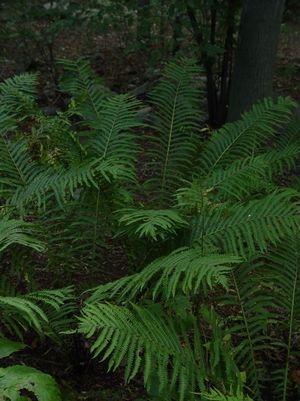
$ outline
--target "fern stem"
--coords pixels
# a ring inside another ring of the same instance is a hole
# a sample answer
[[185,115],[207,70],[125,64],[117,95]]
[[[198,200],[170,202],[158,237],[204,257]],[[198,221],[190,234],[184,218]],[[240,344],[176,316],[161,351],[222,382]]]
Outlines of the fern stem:
[[249,328],[243,301],[241,297],[239,289],[234,272],[233,270],[231,273],[233,280],[235,288],[236,293],[241,310],[242,315],[247,335],[250,351],[253,366],[254,370],[254,378],[256,387],[256,391],[255,391],[259,398],[260,401],[261,399],[260,391],[259,387],[259,384],[256,367],[255,360],[254,351],[252,342]]
[[94,265],[96,253],[96,246],[97,234],[97,230],[99,214],[100,196],[100,189],[99,187],[97,193],[96,208],[95,219],[94,228],[93,239],[92,258],[92,265]]
[[107,154],[108,149],[112,135],[113,132],[115,127],[116,122],[118,118],[119,114],[117,113],[115,116],[110,129],[105,146],[105,148],[103,154],[103,159],[105,159]]
[[4,143],[10,158],[20,177],[22,181],[23,185],[27,184],[24,176],[22,172],[17,165],[12,155],[7,143],[7,137],[5,134],[5,138],[3,135],[3,141]]
[[174,124],[175,114],[177,103],[178,94],[181,83],[181,81],[180,81],[177,86],[173,104],[171,121],[168,139],[167,149],[166,156],[163,169],[162,178],[161,188],[161,192],[162,194],[165,186],[166,179],[167,169],[167,168],[169,160],[170,149],[171,145],[173,130]]
[[201,191],[201,209],[200,211],[202,215],[201,226],[201,253],[203,256],[204,246],[204,226],[205,228],[204,219],[204,209],[203,211],[204,206],[203,191]]
[[297,249],[297,246],[295,246],[296,260],[295,268],[295,272],[293,284],[293,288],[292,295],[291,304],[290,321],[289,328],[288,345],[286,361],[284,376],[283,389],[283,396],[282,401],[286,401],[287,395],[288,373],[289,369],[289,365],[291,353],[293,327],[293,325],[295,302],[296,294],[298,279],[298,271],[299,253]]

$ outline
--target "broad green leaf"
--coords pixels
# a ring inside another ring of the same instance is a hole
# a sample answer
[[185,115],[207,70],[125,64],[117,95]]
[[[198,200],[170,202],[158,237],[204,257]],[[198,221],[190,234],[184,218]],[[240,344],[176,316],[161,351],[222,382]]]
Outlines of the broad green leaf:
[[0,338],[0,359],[3,358],[10,356],[13,353],[21,350],[25,348],[27,346],[26,345],[22,343],[9,340],[5,338]]
[[26,390],[34,394],[38,401],[61,401],[61,397],[59,388],[55,381],[51,376],[40,371],[34,368],[19,365],[15,365],[7,368],[0,368],[0,393],[3,399],[11,401],[20,401],[20,390]]

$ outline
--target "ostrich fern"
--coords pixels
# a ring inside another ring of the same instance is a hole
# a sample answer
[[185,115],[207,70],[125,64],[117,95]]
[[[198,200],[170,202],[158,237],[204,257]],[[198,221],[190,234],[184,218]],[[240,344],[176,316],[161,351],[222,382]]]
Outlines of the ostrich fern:
[[[141,368],[146,373],[146,386],[149,375],[145,357],[145,338],[141,338],[140,325],[144,320],[128,302],[138,302],[143,309],[150,298],[161,302],[166,309],[165,323],[172,317],[173,328],[179,326],[172,312],[180,296],[186,297],[196,309],[196,320],[205,325],[205,315],[197,307],[198,303],[211,304],[207,294],[222,283],[224,294],[216,299],[218,306],[229,305],[235,313],[225,318],[229,338],[235,338],[237,346],[228,345],[235,360],[230,366],[237,366],[246,373],[251,396],[261,401],[267,376],[267,369],[262,360],[264,354],[273,350],[276,345],[268,332],[271,325],[278,320],[278,315],[273,310],[276,304],[272,295],[260,285],[261,278],[254,258],[267,253],[283,239],[291,236],[299,230],[299,195],[297,191],[278,187],[278,176],[286,169],[295,166],[300,151],[297,135],[293,134],[288,142],[278,141],[277,130],[289,123],[294,105],[293,100],[280,98],[277,102],[266,100],[257,105],[238,122],[224,126],[204,145],[199,157],[200,162],[190,182],[185,181],[186,187],[177,189],[179,181],[185,177],[181,172],[188,171],[185,167],[176,174],[169,168],[170,178],[168,197],[172,191],[176,195],[173,202],[176,212],[188,222],[183,239],[189,247],[180,249],[166,256],[153,261],[140,272],[94,289],[83,309],[83,314],[78,329],[92,341],[92,349],[95,355],[103,354],[113,368],[118,367],[124,358],[127,367],[126,380],[134,377]],[[120,219],[121,230],[129,233],[143,233],[147,223],[150,230],[156,230],[154,240],[161,234],[166,239],[172,239],[176,225],[168,233],[164,221],[164,209],[153,210],[145,208],[140,210],[123,210],[124,217]],[[153,372],[162,369],[161,364],[167,363],[169,370],[179,376],[179,383],[186,382],[185,374],[179,373],[176,361],[166,356],[168,362],[157,360],[152,368]],[[193,392],[201,390],[203,383],[189,382],[188,386],[178,387],[181,399],[193,399]],[[185,332],[191,342],[185,349],[192,349],[195,358],[201,360],[202,351],[195,339],[191,340],[189,329],[185,327]],[[200,365],[196,368],[200,377],[224,390],[218,381]],[[165,394],[163,383],[167,381],[171,389],[175,381],[162,370],[159,374],[161,381],[161,390]],[[172,136],[165,129],[165,125],[161,123],[159,134],[167,144]],[[218,343],[217,330],[213,330],[212,339],[206,345],[206,351]],[[188,150],[190,160],[182,159],[183,163],[193,161],[193,146]],[[162,186],[158,182],[167,182],[163,177],[161,181],[155,179],[157,189],[163,194]],[[153,166],[162,155],[151,153]],[[269,150],[266,146],[271,137],[274,142],[274,149]],[[145,219],[153,213],[158,219],[148,223]],[[162,89],[170,85],[167,80],[162,83]],[[161,346],[153,343],[153,353]],[[163,105],[164,97],[159,91],[159,99]],[[173,108],[166,102],[167,113]],[[233,387],[237,398],[239,387]],[[175,340],[176,336],[170,332],[168,336]],[[192,101],[187,90],[187,102]],[[138,322],[128,323],[139,316]],[[174,80],[168,93],[172,94]],[[164,394],[165,399],[172,399],[171,392],[167,398]],[[143,335],[150,331],[148,325]],[[185,357],[179,355],[182,364]],[[161,321],[156,326],[164,327]],[[161,141],[161,151],[165,149]],[[156,341],[160,338],[157,332]]]
[[[36,76],[27,74],[0,83],[0,195],[4,218],[0,224],[0,250],[14,244],[31,247],[34,252],[44,250],[48,268],[62,266],[101,269],[101,250],[106,239],[122,235],[122,244],[134,244],[134,252],[147,254],[142,263],[133,257],[134,273],[86,292],[77,331],[85,336],[94,356],[107,360],[111,370],[124,366],[126,382],[142,373],[146,389],[158,384],[158,391],[164,400],[196,400],[200,394],[201,399],[248,400],[241,392],[242,385],[255,401],[263,400],[268,379],[275,383],[273,395],[276,401],[287,401],[291,385],[291,372],[298,347],[295,334],[298,327],[298,238],[300,226],[299,191],[282,186],[287,172],[298,166],[300,151],[299,126],[291,120],[295,103],[290,98],[266,99],[256,105],[237,122],[226,124],[205,141],[200,134],[199,93],[198,77],[201,72],[194,61],[183,58],[168,64],[161,79],[149,98],[151,108],[147,125],[139,120],[140,103],[130,95],[113,93],[105,88],[84,60],[62,62],[67,75],[60,88],[72,96],[68,110],[53,117],[44,116],[36,104]],[[67,332],[76,310],[72,289],[47,290],[26,294],[11,292],[4,282],[0,296],[2,336],[13,333],[21,339],[24,330],[35,330],[59,341],[59,332]],[[275,363],[271,376],[268,356],[278,349],[284,364]],[[140,143],[148,150],[142,158]],[[5,353],[12,346],[7,340]],[[21,139],[25,128],[27,139]]]

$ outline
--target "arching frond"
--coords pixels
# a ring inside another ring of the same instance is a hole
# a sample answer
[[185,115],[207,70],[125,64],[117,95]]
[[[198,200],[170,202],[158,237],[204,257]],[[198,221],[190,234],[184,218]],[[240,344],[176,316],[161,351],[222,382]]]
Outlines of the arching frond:
[[48,336],[54,339],[58,339],[59,331],[66,331],[74,321],[74,314],[76,310],[74,299],[74,293],[72,287],[61,288],[63,289],[49,290],[43,290],[23,295],[19,294],[12,296],[8,294],[4,294],[0,296],[0,307],[2,319],[0,326],[0,332],[12,334],[16,334],[22,339],[23,333],[31,329],[36,330],[39,334]]
[[8,340],[8,339],[2,336],[0,336],[0,359],[5,358],[16,352],[23,350],[26,346],[25,344],[15,341]]
[[269,242],[274,244],[286,235],[296,231],[300,224],[299,211],[299,197],[298,193],[289,190],[285,190],[267,196],[263,199],[251,201],[245,204],[239,204],[228,207],[224,205],[209,208],[207,212],[205,210],[193,219],[192,224],[192,241],[201,242],[211,242],[227,252],[243,255],[247,253],[255,253],[258,251],[264,252],[267,248]]
[[12,196],[19,187],[24,187],[38,175],[41,170],[41,168],[34,163],[31,158],[28,151],[28,144],[26,140],[11,141],[4,136],[0,136],[0,153],[1,157],[0,162],[0,194],[6,198]]
[[266,180],[266,171],[269,166],[265,160],[262,157],[259,156],[255,157],[250,157],[233,162],[229,167],[225,168],[215,169],[204,183],[205,186],[208,192],[215,191],[217,192],[217,197],[221,198],[230,199],[235,198],[240,200],[246,197],[254,191],[262,188],[267,185]]
[[196,152],[197,137],[196,132],[198,128],[200,119],[199,112],[199,91],[195,86],[196,75],[199,74],[199,70],[194,60],[182,59],[177,62],[170,62],[166,68],[163,77],[161,81],[151,94],[151,101],[155,112],[153,122],[151,125],[154,131],[149,138],[152,148],[149,154],[151,160],[149,168],[153,171],[153,175],[149,183],[152,183],[155,191],[162,195],[175,189],[182,178],[184,178],[191,167],[193,158]]
[[97,288],[89,299],[89,303],[101,299],[118,297],[124,301],[135,299],[141,293],[146,292],[154,298],[161,294],[164,299],[169,299],[182,292],[189,295],[201,293],[206,286],[211,287],[217,283],[227,287],[227,277],[233,266],[241,261],[239,257],[228,255],[203,255],[202,249],[200,248],[182,248],[175,251],[169,255],[156,260],[150,264],[140,272],[112,283],[106,284]]
[[127,95],[116,95],[103,102],[102,108],[97,119],[92,122],[92,127],[93,131],[87,143],[90,148],[91,154],[103,160],[112,159],[118,160],[119,164],[123,164],[124,169],[132,170],[137,156],[138,146],[136,141],[137,137],[131,129],[140,125],[137,116],[137,111],[139,104],[135,99]]
[[211,173],[214,169],[228,166],[235,160],[250,156],[254,153],[274,137],[276,131],[282,124],[290,119],[295,103],[289,98],[278,98],[276,102],[266,99],[259,103],[253,106],[252,110],[242,115],[241,119],[236,122],[226,124],[214,134],[201,153],[199,160],[202,172],[206,174]]
[[35,100],[37,93],[37,74],[28,73],[24,73],[5,80],[4,82],[0,83],[0,106],[5,107],[7,111],[11,114],[16,114],[21,112],[25,113],[27,108],[27,110],[32,108],[33,101]]
[[50,290],[42,290],[26,294],[23,297],[37,304],[43,311],[47,317],[47,322],[43,322],[43,334],[59,342],[61,341],[61,333],[70,329],[75,323],[75,315],[77,312],[77,308],[75,300],[74,289],[73,287],[65,287],[65,288]]
[[42,325],[43,323],[47,323],[48,320],[46,315],[41,308],[31,301],[21,296],[13,297],[6,296],[2,297],[1,295],[0,300],[0,306],[2,318],[1,321],[1,326],[3,325],[4,328],[12,334],[17,334],[22,338],[22,331],[27,329],[32,326],[37,332],[41,333]]
[[0,251],[2,251],[12,244],[18,244],[30,247],[38,251],[44,251],[44,245],[42,241],[36,238],[38,232],[34,224],[26,222],[21,220],[17,220],[13,219],[9,220],[5,218],[0,220]]
[[[159,393],[168,395],[168,399],[173,392],[179,400],[195,400],[194,391],[205,390],[205,379],[210,376],[212,380],[217,379],[214,375],[214,363],[218,361],[218,367],[223,369],[222,373],[226,376],[232,369],[234,384],[238,381],[237,372],[224,343],[222,331],[218,326],[220,342],[210,349],[211,365],[204,362],[206,352],[196,320],[190,316],[189,325],[185,322],[166,312],[157,304],[151,304],[146,307],[134,305],[129,308],[108,304],[97,303],[93,304],[87,303],[83,309],[82,315],[79,319],[79,332],[92,342],[91,351],[95,358],[102,354],[102,360],[109,359],[109,369],[115,370],[123,363],[125,367],[125,380],[130,382],[141,370],[143,372],[145,387],[150,388],[153,378],[159,382]],[[209,318],[210,324],[217,328]]]
[[145,237],[153,240],[164,239],[168,236],[176,233],[177,229],[188,225],[187,221],[175,210],[154,210],[132,209],[123,209],[118,211],[118,219],[120,226],[120,233],[141,238]]
[[108,89],[103,85],[103,81],[99,79],[91,68],[89,62],[83,58],[79,58],[77,61],[67,60],[60,60],[59,62],[63,67],[67,74],[66,75],[61,82],[61,89],[66,92],[70,93],[75,98],[75,105],[81,115],[89,122],[91,122],[99,118],[102,107],[102,103],[109,93]]
[[283,149],[291,144],[299,142],[300,138],[300,118],[295,113],[290,122],[286,125],[280,130],[276,139],[276,144],[279,149]]
[[296,166],[297,162],[300,156],[300,139],[298,142],[294,142],[279,150],[273,150],[269,151],[261,156],[265,162],[267,162],[269,166],[269,175],[281,174],[285,174]]
[[[142,368],[144,372],[144,385],[149,388],[152,378],[152,373],[156,368],[161,392],[167,389],[170,382],[174,385],[185,386],[180,392],[180,401],[186,393],[187,382],[197,382],[202,379],[195,376],[195,363],[193,355],[187,346],[184,353],[180,338],[175,329],[173,320],[158,307],[151,309],[142,308],[135,305],[130,309],[109,304],[87,304],[83,310],[79,325],[79,331],[89,339],[97,335],[90,350],[96,356],[103,352],[103,359],[109,359],[109,369],[116,369],[124,360],[126,364],[125,375],[126,381],[130,381]],[[170,364],[176,368],[172,376],[168,370]]]
[[268,331],[269,324],[276,322],[276,313],[271,313],[275,305],[273,298],[266,288],[263,284],[260,267],[254,260],[250,261],[239,266],[231,271],[231,279],[232,287],[229,293],[224,296],[223,303],[226,308],[236,308],[235,313],[227,319],[229,331],[237,340],[237,345],[234,350],[234,358],[241,371],[247,371],[247,381],[254,398],[258,400],[262,400],[262,389],[268,375],[263,362],[264,352],[268,352],[273,349],[273,343]]
[[122,164],[118,164],[118,160],[108,159],[109,160],[94,159],[66,168],[62,167],[56,168],[45,168],[31,180],[27,185],[18,187],[14,192],[12,196],[8,201],[9,205],[20,207],[32,200],[37,200],[39,205],[43,204],[48,194],[54,194],[58,202],[62,202],[67,194],[73,196],[76,189],[80,187],[90,188],[92,187],[98,189],[101,182],[106,181],[110,182],[113,178],[120,179],[131,177]]

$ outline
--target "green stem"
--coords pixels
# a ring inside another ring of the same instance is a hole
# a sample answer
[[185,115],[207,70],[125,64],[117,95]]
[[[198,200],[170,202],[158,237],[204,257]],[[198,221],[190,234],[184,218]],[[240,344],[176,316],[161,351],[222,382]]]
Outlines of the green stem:
[[164,189],[166,182],[167,169],[169,161],[169,157],[171,145],[171,143],[173,135],[174,124],[176,107],[177,105],[177,101],[179,90],[181,83],[180,81],[177,86],[173,104],[172,113],[168,138],[168,142],[167,147],[165,160],[163,168],[162,177],[161,190],[161,194],[163,194]]
[[239,305],[240,305],[242,316],[244,323],[247,335],[250,351],[253,368],[254,374],[254,379],[256,387],[256,391],[255,391],[258,396],[259,401],[261,399],[260,392],[259,384],[256,366],[254,349],[253,346],[251,337],[247,318],[245,310],[243,301],[241,297],[239,289],[234,272],[234,271],[231,272],[232,276]]
[[97,193],[96,208],[95,219],[94,228],[93,239],[92,258],[92,265],[94,265],[96,253],[96,249],[97,231],[99,214],[100,196],[100,189],[99,187]]
[[296,259],[295,270],[294,280],[293,285],[293,289],[291,301],[291,306],[289,330],[288,342],[287,353],[285,369],[284,375],[283,392],[283,396],[282,401],[286,401],[287,395],[288,375],[290,358],[291,354],[292,339],[293,327],[295,304],[296,293],[298,280],[298,270],[299,254],[297,250],[297,244],[295,244]]

